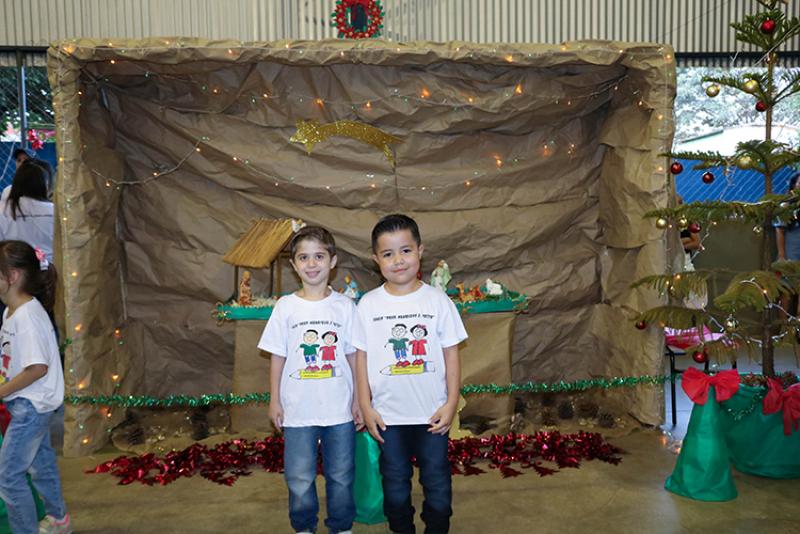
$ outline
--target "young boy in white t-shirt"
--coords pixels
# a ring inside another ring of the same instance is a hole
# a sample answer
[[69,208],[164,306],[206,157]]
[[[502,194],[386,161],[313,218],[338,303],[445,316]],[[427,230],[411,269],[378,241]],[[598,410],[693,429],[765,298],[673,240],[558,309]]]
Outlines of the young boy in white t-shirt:
[[318,504],[315,482],[317,469],[318,447],[321,443],[327,494],[327,517],[325,524],[332,533],[349,533],[355,516],[353,493],[355,441],[356,426],[363,427],[353,385],[354,350],[349,343],[356,310],[352,300],[332,290],[328,285],[331,270],[337,265],[334,239],[328,231],[319,227],[305,227],[296,234],[290,243],[291,263],[302,282],[302,289],[279,298],[257,347],[272,354],[270,369],[270,416],[276,428],[283,430],[285,442],[284,451],[285,477],[289,491],[289,513],[291,525],[296,532],[309,533],[316,531]]
[[[380,442],[382,451],[380,462],[384,493],[384,510],[392,533],[414,533],[414,510],[411,500],[412,456],[417,458],[425,498],[421,515],[428,533],[447,533],[452,509],[451,470],[448,459],[448,432],[456,411],[460,387],[460,364],[457,346],[467,335],[457,309],[445,293],[424,283],[417,278],[423,250],[418,227],[414,220],[404,215],[395,214],[382,218],[372,230],[373,257],[387,282],[363,296],[358,306],[358,320],[353,339],[356,352],[357,387],[364,421],[371,435]],[[413,359],[408,361],[409,347]]]

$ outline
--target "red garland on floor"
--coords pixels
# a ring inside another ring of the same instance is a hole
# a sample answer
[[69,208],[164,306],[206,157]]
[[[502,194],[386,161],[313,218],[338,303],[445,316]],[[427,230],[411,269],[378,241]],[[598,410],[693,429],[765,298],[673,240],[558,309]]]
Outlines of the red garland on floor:
[[[283,472],[283,438],[268,438],[256,441],[236,439],[219,444],[212,448],[197,443],[181,451],[173,451],[160,458],[152,453],[136,456],[122,456],[99,465],[86,473],[109,473],[119,478],[122,485],[138,482],[149,485],[157,484],[166,485],[181,477],[190,477],[199,472],[202,477],[230,487],[239,477],[251,474],[250,468],[257,466],[268,472]],[[518,434],[496,435],[489,437],[449,440],[449,456],[453,474],[476,475],[486,472],[473,464],[480,460],[489,460],[491,468],[499,469],[504,477],[517,476],[523,473],[510,466],[517,463],[521,468],[532,468],[542,477],[559,471],[542,465],[542,461],[552,462],[559,468],[579,468],[582,460],[598,460],[617,465],[621,460],[622,450],[608,443],[600,434],[584,432],[563,435],[555,432],[538,432],[532,435]]]

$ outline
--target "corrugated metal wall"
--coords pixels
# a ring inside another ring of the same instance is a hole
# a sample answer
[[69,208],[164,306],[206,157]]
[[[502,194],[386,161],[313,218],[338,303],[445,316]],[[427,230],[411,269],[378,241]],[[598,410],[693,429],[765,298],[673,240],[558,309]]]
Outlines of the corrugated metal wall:
[[[385,35],[390,40],[403,41],[414,40],[496,42],[558,42],[580,39],[601,39],[666,42],[691,61],[695,54],[718,54],[716,62],[727,63],[729,56],[750,50],[736,42],[729,23],[754,10],[757,4],[754,0],[382,0],[386,12]],[[282,39],[315,39],[336,36],[329,19],[335,0],[3,0],[0,15],[0,46],[46,46],[50,41],[76,37],[133,38],[174,35],[249,41],[266,41]],[[790,15],[800,16],[800,2],[792,1],[788,8]],[[800,50],[799,36],[790,49]]]

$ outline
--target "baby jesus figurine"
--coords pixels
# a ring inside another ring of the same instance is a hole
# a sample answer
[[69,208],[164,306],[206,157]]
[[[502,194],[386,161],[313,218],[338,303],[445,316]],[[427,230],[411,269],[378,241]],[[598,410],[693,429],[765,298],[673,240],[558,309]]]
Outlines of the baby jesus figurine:
[[248,306],[252,305],[252,293],[250,279],[251,281],[251,273],[245,269],[242,274],[242,278],[239,285],[239,292],[238,303],[242,306]]

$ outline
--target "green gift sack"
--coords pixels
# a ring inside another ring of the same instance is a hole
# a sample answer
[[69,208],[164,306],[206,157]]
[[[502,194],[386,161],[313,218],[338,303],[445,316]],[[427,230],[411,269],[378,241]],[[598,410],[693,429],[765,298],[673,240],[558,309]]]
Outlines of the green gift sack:
[[[6,507],[4,502],[0,499],[0,534],[11,534],[11,530],[9,525]],[[40,520],[44,518],[45,514],[44,506],[38,494],[33,487],[28,475],[28,483],[32,491],[36,507],[37,515],[38,519]],[[2,437],[0,434],[0,447],[2,444]]]
[[[800,432],[794,432],[787,436],[784,432],[782,412],[764,415],[762,410],[763,388],[755,387],[742,384],[736,394],[722,405],[728,413],[723,414],[723,431],[726,438],[731,460],[738,471],[757,476],[782,479],[800,477]],[[736,417],[730,414],[740,414],[744,416]]]
[[353,488],[356,511],[355,521],[364,524],[374,524],[386,522],[383,512],[383,501],[382,478],[380,472],[379,460],[381,452],[377,441],[366,431],[356,433],[355,454],[355,479]]
[[722,409],[715,399],[715,390],[712,386],[708,391],[708,401],[703,405],[695,404],[693,409],[685,438],[672,475],[666,481],[665,488],[669,491],[692,499],[706,501],[725,501],[735,499],[738,494],[733,482],[727,445],[723,432]]

